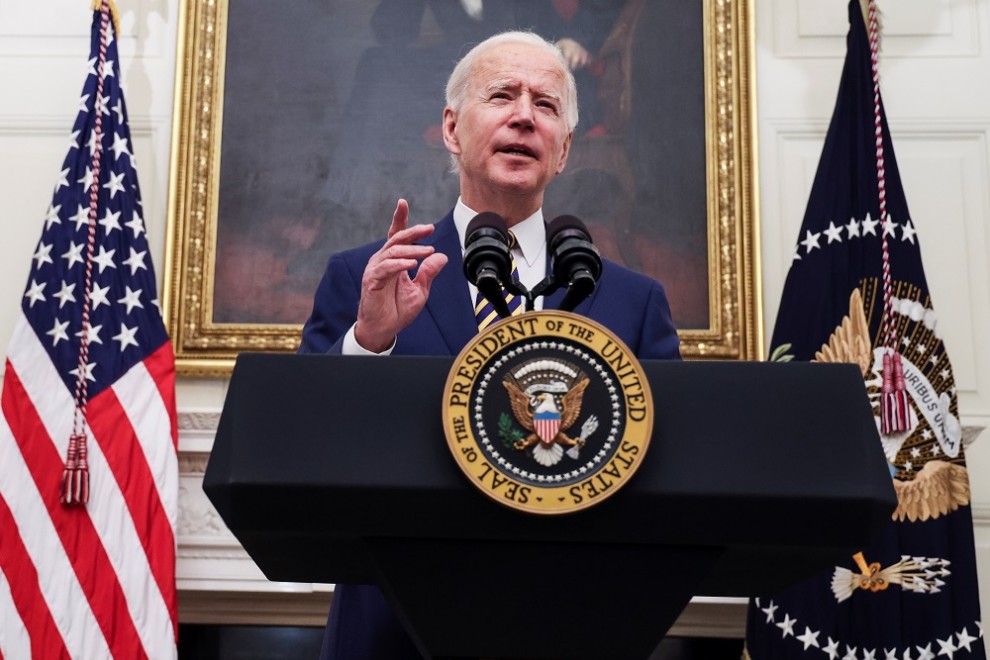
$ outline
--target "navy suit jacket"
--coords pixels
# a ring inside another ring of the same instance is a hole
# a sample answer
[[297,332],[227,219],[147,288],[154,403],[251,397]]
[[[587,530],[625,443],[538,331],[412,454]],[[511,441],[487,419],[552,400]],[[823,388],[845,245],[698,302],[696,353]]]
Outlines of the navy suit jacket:
[[[679,343],[663,288],[658,282],[605,259],[600,280],[591,296],[576,307],[574,312],[603,324],[622,339],[640,359],[679,359]],[[435,226],[437,230],[423,241],[448,257],[448,263],[435,278],[425,308],[411,324],[398,335],[393,355],[456,355],[478,332],[466,279],[461,268],[462,254],[451,212]],[[356,320],[362,276],[368,260],[385,242],[381,241],[332,255],[315,295],[313,311],[303,330],[300,353],[340,353],[343,336]],[[559,290],[544,300],[544,309],[557,309],[564,295],[564,290]]]
[[[593,294],[573,311],[601,323],[621,338],[640,359],[679,359],[679,342],[663,288],[658,282],[607,260]],[[462,253],[452,213],[448,213],[424,243],[447,255],[448,262],[435,279],[425,308],[412,323],[397,336],[393,355],[456,355],[478,332],[466,278],[461,267]],[[337,585],[320,658],[331,660],[414,660],[422,658],[376,586]],[[340,353],[343,337],[356,320],[362,276],[368,260],[385,242],[381,241],[333,255],[315,295],[313,312],[304,326],[300,353]],[[544,299],[544,309],[557,309],[564,295],[562,290]]]

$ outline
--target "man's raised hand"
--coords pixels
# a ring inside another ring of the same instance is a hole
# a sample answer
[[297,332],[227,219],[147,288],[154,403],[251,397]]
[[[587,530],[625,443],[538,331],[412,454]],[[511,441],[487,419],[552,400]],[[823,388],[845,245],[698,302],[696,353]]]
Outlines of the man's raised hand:
[[[366,350],[380,353],[391,346],[397,334],[414,320],[426,303],[433,280],[447,262],[446,254],[436,253],[432,246],[416,245],[416,242],[430,235],[434,230],[433,224],[408,226],[409,209],[406,200],[399,199],[384,246],[371,257],[364,272],[361,288],[361,296],[354,332],[355,339]],[[415,278],[409,275],[419,264]]]

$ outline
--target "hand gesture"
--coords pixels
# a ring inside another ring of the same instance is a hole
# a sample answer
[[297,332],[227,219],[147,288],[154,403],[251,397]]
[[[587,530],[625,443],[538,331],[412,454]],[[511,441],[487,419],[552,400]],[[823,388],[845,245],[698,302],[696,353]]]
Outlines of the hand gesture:
[[[408,227],[409,208],[405,199],[399,199],[384,246],[370,258],[363,274],[360,299],[354,335],[359,345],[370,351],[381,352],[389,347],[398,333],[413,321],[425,305],[433,279],[447,262],[447,256],[436,252],[432,246],[416,245],[416,242],[430,235],[434,230],[434,225],[416,225]],[[419,264],[419,268],[414,279],[408,274]]]

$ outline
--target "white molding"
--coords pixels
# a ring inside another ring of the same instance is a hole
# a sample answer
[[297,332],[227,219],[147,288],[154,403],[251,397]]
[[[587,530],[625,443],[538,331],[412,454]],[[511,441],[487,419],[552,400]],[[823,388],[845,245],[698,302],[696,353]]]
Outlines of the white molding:
[[218,428],[220,417],[223,411],[214,409],[178,411],[178,425],[180,433],[184,431],[215,432]]
[[[295,593],[277,592],[250,593],[246,592],[187,590],[179,590],[179,618],[181,623],[229,625],[269,625],[324,626],[332,597],[332,591],[315,590]],[[740,639],[744,637],[748,601],[743,598],[701,598],[693,598],[668,632],[668,636],[687,637],[730,638]]]
[[668,636],[730,638],[740,639],[745,637],[748,598],[724,598],[694,597],[668,632]]
[[[979,35],[979,8],[976,0],[898,0],[898,3],[881,3],[882,58],[926,58],[975,57],[981,54]],[[773,0],[772,40],[774,47],[773,56],[778,59],[811,58],[842,59],[846,52],[846,36],[849,26],[845,3],[837,0]]]
[[[929,118],[899,117],[888,117],[888,122],[895,145],[895,150],[902,135],[925,138],[962,137],[971,137],[979,134],[990,135],[990,116],[969,116]],[[831,119],[831,115],[812,117],[795,117],[781,116],[765,118],[761,125],[764,130],[771,129],[768,135],[794,136],[811,137],[816,136],[823,142]]]
[[[65,143],[61,148],[61,157],[68,151],[70,133],[75,115],[58,114],[25,116],[0,113],[0,136],[59,137],[64,135]],[[160,131],[171,132],[171,118],[166,116],[150,115],[135,115],[128,107],[128,126],[132,135],[145,137],[157,135]]]
[[[52,59],[61,58],[77,62],[89,51],[92,15],[88,2],[78,2],[54,11],[46,2],[0,2],[0,58],[17,59],[27,57]],[[164,41],[164,23],[168,18],[157,4],[148,0],[117,4],[120,22],[118,45],[121,55],[130,64],[138,60],[174,58],[174,47]]]
[[269,593],[251,593],[218,591],[184,590],[179,590],[179,623],[229,625],[268,625],[321,626],[325,625],[332,594],[325,592],[314,592],[305,594]]
[[212,449],[221,413],[218,409],[179,411],[178,416],[179,442],[180,456],[185,453],[203,453],[207,455]]

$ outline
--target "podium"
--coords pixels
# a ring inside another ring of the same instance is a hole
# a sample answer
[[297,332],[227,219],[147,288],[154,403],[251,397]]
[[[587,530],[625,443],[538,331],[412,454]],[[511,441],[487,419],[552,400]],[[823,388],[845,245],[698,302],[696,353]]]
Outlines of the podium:
[[848,561],[890,517],[896,500],[859,369],[849,364],[642,361],[655,399],[653,436],[643,464],[625,487],[596,507],[562,516],[537,516],[502,507],[469,484],[450,454],[441,425],[441,393],[453,358],[243,354],[237,360],[203,487],[231,531],[271,581],[377,583],[425,657],[543,658],[647,658],[693,595],[768,596],[803,578]]

